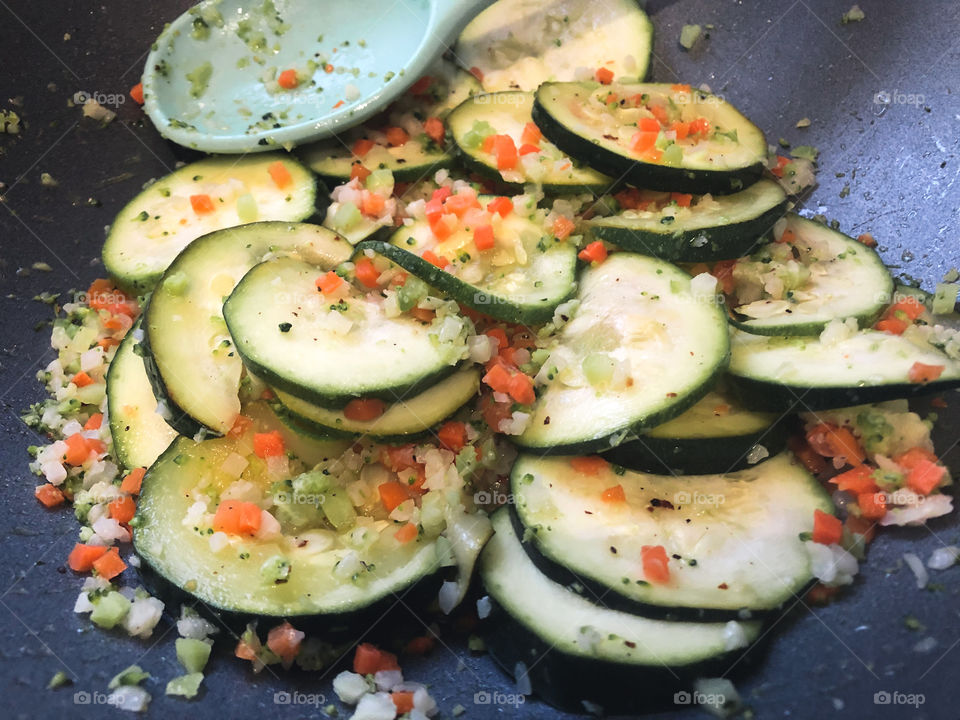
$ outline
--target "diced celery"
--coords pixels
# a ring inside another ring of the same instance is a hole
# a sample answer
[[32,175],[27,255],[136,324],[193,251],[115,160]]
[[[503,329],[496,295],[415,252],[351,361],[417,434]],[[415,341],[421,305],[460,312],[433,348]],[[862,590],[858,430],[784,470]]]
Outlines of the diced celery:
[[462,141],[463,146],[468,149],[476,149],[480,147],[487,136],[494,134],[495,130],[487,121],[475,121],[471,129],[464,134]]
[[123,620],[131,608],[131,601],[118,592],[111,591],[106,594],[93,600],[94,609],[91,613],[91,621],[98,626],[105,629],[111,629]]
[[237,197],[237,211],[239,218],[242,223],[250,223],[256,221],[258,217],[258,209],[256,201],[252,194],[247,193]]
[[182,271],[177,271],[164,278],[163,284],[164,290],[174,295],[183,295],[188,288],[188,276]]
[[199,639],[193,638],[177,638],[175,645],[177,659],[189,673],[201,673],[208,661],[211,651],[211,645]]
[[404,285],[399,288],[397,292],[397,301],[399,309],[403,312],[405,312],[416,306],[418,302],[426,296],[428,292],[428,286],[418,278],[412,276],[408,276]]
[[936,286],[936,289],[932,304],[932,312],[939,315],[948,314],[954,312],[960,290],[960,285],[947,283],[941,283]]
[[683,159],[683,152],[681,147],[676,144],[671,144],[665,148],[661,159],[664,164],[671,165],[680,165]]
[[394,178],[390,169],[378,169],[372,171],[365,181],[365,185],[366,189],[372,192],[376,192],[382,195],[388,195],[392,194],[394,186]]
[[[420,518],[420,523],[426,536],[431,537],[439,535],[444,529],[446,525],[445,516],[445,500],[442,493],[436,492],[428,492],[422,498]],[[472,452],[472,448],[467,448]]]
[[112,690],[122,686],[136,686],[145,680],[151,677],[149,673],[142,670],[139,665],[131,665],[126,668],[116,675],[109,681],[108,688]]
[[356,511],[346,492],[341,490],[333,490],[325,493],[322,502],[322,508],[329,522],[339,531],[353,526],[356,518]]
[[331,483],[329,475],[320,470],[314,470],[299,475],[292,480],[292,487],[295,494],[302,495],[320,495],[326,492],[330,487]]
[[334,229],[339,230],[348,230],[357,224],[362,218],[362,214],[355,204],[347,202],[340,205],[335,211],[331,220]]
[[614,361],[607,353],[591,353],[585,357],[582,363],[582,369],[585,377],[592,386],[598,386],[606,384],[612,380],[614,371]]
[[457,455],[455,461],[456,468],[461,477],[466,477],[470,475],[476,467],[478,462],[476,452],[473,446],[468,445],[461,450]]
[[75,398],[84,404],[95,405],[99,406],[103,401],[106,395],[106,384],[101,382],[99,383],[93,383],[77,389]]
[[188,674],[176,677],[169,681],[165,691],[167,695],[189,698],[193,698],[198,694],[200,686],[204,678],[203,672],[194,672]]

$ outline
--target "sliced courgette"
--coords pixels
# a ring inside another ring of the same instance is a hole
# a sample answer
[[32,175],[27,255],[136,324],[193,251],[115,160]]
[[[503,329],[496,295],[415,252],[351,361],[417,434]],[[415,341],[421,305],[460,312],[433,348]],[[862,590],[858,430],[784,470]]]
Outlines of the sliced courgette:
[[350,420],[341,411],[328,409],[307,402],[281,390],[276,391],[277,397],[285,410],[302,423],[333,434],[359,435],[384,439],[406,439],[420,435],[449,417],[476,395],[479,388],[479,372],[472,367],[456,372],[421,393],[406,400],[389,405],[381,416],[371,421]]
[[572,320],[562,328],[557,346],[546,361],[537,378],[546,377],[546,386],[540,390],[527,429],[513,440],[521,446],[556,453],[581,453],[609,449],[685,411],[705,394],[728,360],[729,342],[722,311],[713,296],[701,296],[693,291],[689,275],[662,260],[629,253],[615,253],[600,265],[582,272],[578,294],[579,304]]
[[[492,317],[510,322],[528,324],[543,323],[551,318],[557,306],[572,296],[576,287],[576,248],[570,243],[557,240],[544,229],[542,220],[512,211],[505,219],[494,213],[491,222],[496,245],[488,251],[478,251],[473,239],[473,229],[464,222],[448,237],[438,243],[428,220],[418,220],[395,231],[388,241],[365,241],[357,246],[357,251],[370,250],[385,257],[461,303]],[[428,251],[450,262],[442,269],[420,257]],[[480,196],[480,206],[485,207],[492,197]]]
[[[523,139],[525,127],[532,123],[531,112],[534,101],[533,93],[514,91],[477,95],[466,100],[451,112],[448,118],[449,131],[465,164],[470,168],[503,182],[521,192],[525,184],[535,184],[541,186],[545,192],[554,194],[601,193],[613,184],[613,179],[573,161],[544,137],[533,143],[525,143]],[[509,136],[520,153],[511,169],[498,169],[498,156],[484,150],[484,138],[492,134]]]
[[256,221],[298,221],[315,214],[316,180],[310,171],[288,155],[271,153],[233,157],[210,157],[185,166],[151,184],[124,207],[114,220],[102,251],[104,266],[111,276],[126,288],[138,294],[150,290],[177,255],[196,238],[216,230]]
[[158,396],[164,399],[172,411],[183,411],[197,422],[218,433],[224,433],[231,428],[240,410],[238,389],[243,369],[241,359],[236,354],[222,314],[223,301],[249,269],[267,257],[292,253],[326,271],[349,259],[353,248],[329,229],[309,224],[270,222],[251,224],[212,233],[196,240],[174,261],[153,293],[145,313],[147,368],[153,377]]
[[651,429],[635,440],[623,444],[604,454],[608,460],[623,467],[644,472],[663,474],[708,474],[730,472],[746,468],[763,458],[779,453],[786,447],[787,429],[775,414],[749,410],[743,407],[727,392],[711,391],[685,413]]
[[359,396],[377,397],[392,403],[422,391],[453,372],[466,353],[467,322],[455,314],[436,319],[432,325],[407,315],[388,317],[380,293],[362,292],[345,282],[335,298],[318,291],[317,281],[323,274],[316,266],[291,258],[278,258],[253,267],[243,278],[223,305],[223,315],[237,351],[251,371],[270,385],[315,404],[338,409]]
[[[744,189],[761,178],[767,154],[767,146],[762,132],[727,101],[702,91],[669,84],[619,84],[603,85],[593,82],[549,82],[539,86],[532,114],[534,121],[546,136],[564,152],[601,172],[642,188],[690,193],[730,194]],[[703,123],[708,123],[704,133],[690,133],[682,140],[675,129],[678,123]],[[660,129],[640,132],[637,125],[645,123]],[[656,141],[652,147],[636,139],[642,136]]]
[[[815,509],[832,513],[832,502],[821,485],[787,452],[752,468],[729,474],[686,476],[652,475],[606,467],[591,473],[575,470],[570,458],[540,458],[522,454],[512,470],[511,483],[516,514],[530,541],[524,546],[542,572],[609,607],[654,616],[705,620],[734,619],[741,610],[772,611],[800,592],[813,578],[810,558],[799,535],[812,529]],[[640,560],[642,546],[663,546],[669,559],[669,581],[649,581]],[[603,491],[615,486],[622,488],[625,502],[606,502]]]
[[734,302],[732,323],[747,332],[765,335],[818,335],[832,319],[856,318],[861,326],[870,326],[893,296],[893,281],[877,252],[861,243],[820,223],[791,214],[774,231],[774,241],[760,248],[750,258],[742,258],[733,266]]
[[119,464],[129,470],[149,467],[163,452],[177,435],[177,431],[169,425],[158,411],[158,402],[144,366],[138,339],[142,334],[139,320],[124,338],[110,363],[106,379],[110,429],[115,453]]
[[519,90],[532,91],[545,81],[572,81],[585,69],[607,68],[617,76],[643,79],[646,74],[653,45],[653,25],[636,0],[499,0],[475,17],[460,34],[454,53],[457,60],[464,68],[475,69],[486,91]]
[[758,638],[762,626],[758,620],[732,621],[725,623],[667,621],[613,610],[594,603],[542,574],[530,559],[511,525],[508,508],[493,514],[494,535],[481,556],[480,576],[495,605],[491,617],[485,622],[484,635],[492,656],[511,674],[527,676],[534,693],[553,704],[583,712],[585,700],[606,710],[632,714],[648,708],[664,694],[673,694],[680,682],[690,682],[694,676],[710,676],[727,670],[734,657]]
[[[817,337],[767,337],[732,329],[729,377],[732,388],[744,404],[752,408],[783,411],[799,405],[809,410],[829,409],[910,397],[960,387],[960,361],[920,338],[890,334],[874,330],[860,330],[845,337],[822,341]],[[942,374],[933,382],[910,382],[911,369],[916,363],[943,367]]]
[[591,218],[586,225],[592,235],[627,250],[681,262],[711,262],[716,260],[739,258],[749,253],[787,210],[787,196],[778,183],[763,178],[744,190],[730,195],[714,197],[707,195],[694,196],[685,208],[665,196],[664,204],[654,203],[647,209],[625,210],[615,215]]

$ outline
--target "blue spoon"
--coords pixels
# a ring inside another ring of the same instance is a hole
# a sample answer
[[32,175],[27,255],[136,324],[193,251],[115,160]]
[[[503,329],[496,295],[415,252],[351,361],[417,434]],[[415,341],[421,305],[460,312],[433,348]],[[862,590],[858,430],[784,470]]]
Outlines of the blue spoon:
[[149,52],[142,80],[147,114],[163,136],[183,146],[214,153],[246,153],[292,146],[334,135],[382,111],[420,77],[470,19],[492,0],[366,0],[362,3],[337,0],[203,0],[166,27]]

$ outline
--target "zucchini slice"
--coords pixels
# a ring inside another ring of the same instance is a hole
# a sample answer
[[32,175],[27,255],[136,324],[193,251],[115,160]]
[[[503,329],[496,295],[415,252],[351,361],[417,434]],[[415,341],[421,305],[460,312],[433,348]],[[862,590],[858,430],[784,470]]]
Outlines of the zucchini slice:
[[[419,118],[418,123],[429,117],[443,117],[453,108],[472,95],[481,91],[480,83],[471,75],[441,57],[408,92],[376,120],[350,130],[335,138],[308,145],[297,151],[298,156],[325,181],[332,185],[338,185],[349,181],[353,164],[358,161],[370,170],[389,169],[397,182],[418,181],[432,171],[452,164],[454,156],[447,148],[439,146],[425,134],[414,136],[401,146],[391,146],[382,130],[391,125],[410,124],[409,120]],[[354,154],[356,142],[368,139],[375,144],[360,157]]]
[[[575,470],[569,457],[541,458],[522,454],[512,470],[511,483],[517,517],[530,540],[527,551],[545,574],[564,584],[580,584],[580,592],[614,609],[625,609],[647,615],[703,620],[734,619],[741,610],[772,611],[801,591],[813,578],[809,555],[799,534],[811,530],[816,509],[832,513],[832,501],[816,480],[787,452],[746,470],[728,474],[686,476],[652,475],[606,467],[592,474]],[[663,546],[669,558],[669,582],[659,583],[646,581],[640,559],[642,546]],[[605,502],[604,490],[618,485],[624,490],[625,502]]]
[[827,323],[835,319],[856,318],[861,326],[870,326],[891,299],[894,288],[893,281],[877,252],[861,243],[820,223],[791,214],[774,231],[775,241],[762,247],[750,257],[741,259],[733,266],[734,302],[732,323],[741,330],[762,335],[819,335]]
[[603,454],[611,462],[630,469],[650,473],[675,474],[709,474],[730,472],[746,468],[755,463],[757,455],[774,455],[785,449],[787,436],[786,424],[778,421],[778,415],[745,409],[727,393],[714,390],[710,392],[691,408],[681,415],[647,431],[636,440],[625,443]]
[[420,435],[449,417],[474,397],[479,389],[479,371],[473,368],[467,368],[456,372],[414,397],[389,405],[381,416],[372,421],[361,421],[348,419],[341,411],[328,409],[304,401],[281,390],[275,390],[277,397],[284,409],[302,424],[315,427],[322,432],[340,435],[362,435],[375,438],[403,440]]
[[695,294],[688,274],[662,260],[629,253],[613,253],[606,261],[581,273],[577,309],[560,333],[559,343],[544,364],[538,379],[547,376],[547,384],[538,394],[527,429],[513,440],[521,446],[553,453],[581,453],[610,449],[649,428],[675,417],[697,402],[708,390],[727,363],[729,351],[728,332],[715,297]]
[[291,258],[279,258],[259,264],[246,274],[223,305],[223,315],[237,351],[251,371],[272,386],[313,403],[338,409],[359,396],[381,398],[392,403],[424,390],[453,372],[466,353],[466,321],[454,314],[428,325],[408,315],[387,317],[381,294],[361,291],[344,282],[336,298],[319,293],[316,282],[323,274],[316,266]]
[[489,92],[516,89],[532,92],[543,82],[554,80],[565,81],[574,80],[581,68],[608,68],[618,77],[645,78],[653,45],[653,26],[640,4],[634,0],[499,0],[475,17],[460,34],[453,54],[464,68],[474,69],[482,79],[484,89]]
[[[576,288],[576,249],[573,244],[555,240],[536,217],[527,217],[516,211],[503,218],[495,213],[490,221],[496,245],[488,251],[478,251],[473,239],[473,229],[463,221],[450,236],[439,242],[426,218],[396,229],[389,242],[373,240],[356,245],[358,251],[373,250],[463,304],[498,319],[514,323],[533,324],[546,322],[551,319],[557,306],[572,296]],[[422,258],[427,251],[450,262],[442,269]],[[479,196],[479,205],[484,208],[493,197]]]
[[110,430],[117,459],[122,466],[129,470],[149,467],[163,452],[178,434],[164,419],[158,411],[158,403],[141,356],[142,350],[137,339],[142,333],[139,319],[124,338],[109,365],[106,380]]
[[[534,93],[515,91],[476,95],[466,100],[451,112],[448,118],[449,131],[465,164],[470,168],[498,180],[521,192],[525,184],[538,184],[548,194],[575,194],[585,192],[601,193],[613,184],[614,180],[587,167],[581,167],[558,149],[554,144],[542,137],[534,143],[526,143],[523,138],[526,126],[532,123],[531,113],[534,102]],[[484,137],[491,134],[510,136],[514,144],[523,154],[519,155],[513,169],[498,170],[498,157],[492,152],[483,151]]]
[[164,399],[172,412],[182,411],[197,422],[222,435],[231,428],[240,410],[238,388],[243,368],[241,360],[236,354],[222,314],[223,302],[247,271],[265,258],[279,254],[292,254],[327,270],[349,259],[353,248],[329,229],[310,224],[267,222],[246,225],[209,234],[195,241],[174,261],[153,293],[145,313],[147,368],[152,375],[157,396]]
[[[534,121],[547,137],[564,152],[599,171],[642,188],[689,193],[722,195],[737,192],[756,182],[761,176],[767,155],[767,146],[762,132],[728,102],[705,92],[667,84],[619,84],[603,85],[593,82],[550,82],[539,86],[532,114]],[[689,130],[691,123],[704,125],[702,133]],[[679,138],[677,127],[688,128],[686,138]],[[638,131],[638,123],[661,129]]]
[[[211,514],[217,498],[235,479],[222,470],[236,456],[252,458],[243,478],[267,493],[272,475],[257,464],[251,448],[229,437],[196,442],[184,437],[178,438],[149,470],[142,483],[133,538],[134,546],[150,584],[193,597],[215,612],[227,616],[261,616],[273,619],[323,616],[330,622],[343,620],[382,601],[393,605],[396,595],[422,580],[436,576],[442,557],[436,536],[402,544],[396,540],[391,522],[370,520],[365,526],[355,525],[355,529],[374,533],[375,540],[364,550],[350,547],[357,539],[353,532],[338,533],[320,526],[301,532],[299,537],[285,534],[269,539],[232,535],[224,548],[216,552],[211,546],[211,519],[207,513],[189,515],[194,502],[208,500]],[[261,568],[278,556],[288,563],[289,571],[282,584],[263,577]],[[359,571],[345,573],[340,565],[348,556]],[[319,518],[323,517],[329,497],[323,497]]]
[[534,693],[551,703],[582,712],[584,699],[602,705],[605,711],[617,709],[630,714],[650,708],[651,697],[665,691],[674,692],[681,680],[691,681],[693,675],[708,675],[726,670],[733,657],[758,638],[762,624],[756,620],[716,622],[680,622],[649,618],[611,609],[595,604],[541,573],[528,556],[510,521],[509,509],[503,508],[492,516],[495,533],[481,555],[480,574],[495,606],[483,629],[487,645],[496,660],[510,673],[516,673],[518,665],[526,670]]
[[[873,330],[864,330],[825,342],[816,337],[768,337],[731,329],[731,357],[729,376],[731,387],[746,406],[759,409],[781,411],[801,405],[808,410],[832,409],[933,393],[960,387],[960,361],[912,333],[901,336]],[[910,372],[915,363],[944,367],[943,371],[937,380],[930,382],[910,382]]]
[[[104,267],[118,283],[137,294],[149,291],[178,254],[195,239],[213,231],[259,220],[298,221],[315,214],[316,180],[310,171],[288,155],[270,153],[258,155],[211,157],[185,166],[151,184],[124,207],[113,221],[102,251]],[[269,170],[278,162],[289,176],[280,188]],[[201,204],[207,202],[206,195],[213,208],[209,211]],[[199,211],[193,208],[196,201]]]
[[777,182],[763,179],[735,194],[713,197],[709,195],[693,196],[688,207],[681,207],[667,194],[652,198],[646,209],[628,209],[607,217],[595,217],[587,221],[586,226],[592,235],[627,250],[678,262],[709,262],[742,257],[751,251],[786,212],[788,201],[785,193]]

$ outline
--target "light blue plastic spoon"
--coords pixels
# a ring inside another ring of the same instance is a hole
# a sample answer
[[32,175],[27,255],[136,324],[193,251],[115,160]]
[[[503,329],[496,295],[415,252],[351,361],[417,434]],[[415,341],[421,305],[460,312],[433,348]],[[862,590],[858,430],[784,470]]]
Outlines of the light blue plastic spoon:
[[[493,0],[298,0],[204,0],[165,27],[148,56],[143,77],[145,111],[163,136],[183,146],[214,153],[245,153],[297,145],[336,134],[378,113],[416,81],[470,19]],[[283,89],[276,81],[284,70],[294,70],[300,79],[296,89]]]

